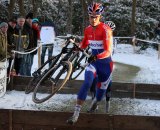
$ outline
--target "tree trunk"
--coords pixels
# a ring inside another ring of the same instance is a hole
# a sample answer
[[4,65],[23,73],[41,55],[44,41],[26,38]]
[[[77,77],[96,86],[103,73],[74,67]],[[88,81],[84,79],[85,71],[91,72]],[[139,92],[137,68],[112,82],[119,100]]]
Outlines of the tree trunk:
[[18,1],[19,7],[19,9],[20,15],[25,16],[24,4],[24,0],[20,0]]
[[37,17],[37,3],[36,5],[37,1],[38,0],[32,0],[33,13],[34,17]]
[[87,12],[87,6],[88,2],[87,0],[87,4],[85,0],[80,0],[82,7],[83,20],[82,25],[82,33],[81,34],[85,33],[84,32],[85,27],[88,25],[88,12],[87,14],[88,10]]
[[134,36],[135,34],[135,22],[136,8],[136,0],[133,0],[132,5],[132,17],[131,30],[131,35]]
[[10,0],[10,3],[8,7],[8,15],[9,19],[13,17],[13,11],[15,4],[16,0]]
[[72,10],[72,0],[68,0],[69,8],[69,10],[68,15],[69,13],[68,17],[67,22],[68,20],[67,24],[67,28],[66,28],[68,33],[71,34],[72,34],[72,13],[73,15]]

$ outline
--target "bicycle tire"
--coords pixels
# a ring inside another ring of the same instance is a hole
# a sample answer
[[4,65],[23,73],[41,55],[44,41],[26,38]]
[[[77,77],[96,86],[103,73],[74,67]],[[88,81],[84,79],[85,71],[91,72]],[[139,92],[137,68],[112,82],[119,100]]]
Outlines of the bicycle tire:
[[57,56],[54,56],[56,57],[52,57],[49,61],[48,59],[44,64],[45,65],[43,65],[36,71],[32,74],[33,76],[31,80],[30,80],[28,85],[26,86],[25,90],[25,94],[28,94],[33,91],[37,84],[37,82],[42,78],[39,78],[43,76],[41,75],[44,75],[49,69],[48,70],[49,66],[49,62],[52,62],[52,66],[55,66],[56,63],[55,63]]
[[[60,64],[52,68],[43,76],[42,77],[35,88],[33,92],[32,98],[33,102],[37,103],[41,103],[44,102],[50,98],[55,94],[61,89],[63,88],[65,84],[68,80],[70,76],[72,69],[72,63],[68,61],[65,61]],[[51,87],[50,84],[47,84],[47,87],[49,87],[51,88],[49,88],[51,92],[46,93],[46,97],[45,94],[40,94],[39,91],[40,90],[42,90],[44,86],[45,82],[44,81],[51,83]],[[58,78],[56,82],[56,83],[55,85],[55,80],[53,83],[53,78],[51,77],[52,71],[56,71],[57,70],[60,69],[60,72],[58,73],[53,73],[55,77],[59,76],[60,78],[66,71],[66,74],[64,78],[62,79]],[[38,95],[39,93],[41,96],[44,95],[44,97],[43,98],[39,98]],[[62,70],[61,68],[62,66]]]
[[26,86],[25,90],[25,94],[28,94],[33,91],[36,86],[37,82],[36,79],[37,81],[37,77],[32,77],[32,79],[30,80],[28,85]]

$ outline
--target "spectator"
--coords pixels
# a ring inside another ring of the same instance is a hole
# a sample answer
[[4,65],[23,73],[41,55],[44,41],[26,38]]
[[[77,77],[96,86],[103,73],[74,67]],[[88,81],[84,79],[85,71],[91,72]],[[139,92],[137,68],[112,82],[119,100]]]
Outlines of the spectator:
[[[32,19],[32,37],[30,38],[31,42],[30,40],[30,45],[33,45],[29,47],[30,51],[31,49],[35,49],[37,47],[37,43],[40,38],[40,34],[39,21],[37,18],[33,18],[35,19]],[[30,63],[28,67],[30,68],[28,68],[28,72],[27,76],[31,76],[31,70],[33,63],[34,56],[37,52],[38,51],[33,51],[35,52],[30,53],[30,62],[28,63]]]
[[14,30],[16,26],[17,20],[15,18],[11,18],[10,20],[9,18],[8,25],[7,37],[8,43],[9,45],[13,45],[13,38]]
[[4,61],[5,59],[9,57],[9,55],[7,51],[7,43],[8,45],[7,40],[7,34],[8,24],[6,22],[2,22],[0,25],[0,61]]
[[[28,48],[29,44],[29,33],[25,26],[24,27],[25,22],[25,18],[22,16],[21,16],[17,18],[17,24],[15,28],[14,35],[13,33],[14,39],[15,50],[21,52],[26,52],[24,51]],[[16,74],[19,75],[20,73],[20,69],[23,69],[24,67],[24,66],[23,62],[25,58],[24,58],[25,56],[21,54],[16,54],[15,57],[15,62],[14,66],[16,71]],[[25,68],[23,73],[26,74],[25,70],[26,72]]]
[[[41,24],[40,38],[42,43],[42,48],[41,61],[41,65],[44,64],[45,60],[46,49],[47,50],[48,48],[48,59],[52,56],[54,44],[55,36],[56,35],[55,32],[55,27],[54,23],[50,20],[47,20],[47,21]],[[51,65],[51,63],[48,64]]]
[[[25,51],[29,51],[32,47],[33,49],[33,45],[32,38],[33,37],[32,30],[32,24],[33,12],[32,14],[31,12],[26,15],[25,23],[23,28],[25,29],[27,34],[28,34],[28,43],[29,43],[26,49],[25,50]],[[24,56],[23,54],[22,63],[22,67],[20,69],[20,75],[29,76],[31,76],[31,68],[32,60],[33,58],[31,54],[25,54]]]
[[[8,23],[7,39],[8,41],[8,52],[12,53],[11,52],[11,50],[14,50],[15,49],[15,45],[12,43],[14,43],[14,39],[13,35],[15,30],[16,25],[16,21],[17,22],[15,18],[11,18]],[[12,57],[8,59],[9,63],[7,70],[7,73],[9,76],[11,64],[13,57],[14,59],[14,54],[12,54]]]
[[[29,35],[29,44],[26,51],[31,51],[37,47],[37,39],[39,39],[38,36],[38,25],[36,28],[36,26],[32,24],[33,15],[34,14],[30,12],[30,14],[29,12],[26,16],[26,19],[24,27],[26,28]],[[31,69],[33,64],[33,60],[34,56],[37,52],[36,50],[35,52],[33,52],[29,54],[24,55],[23,62],[23,67],[20,72],[21,75],[30,76],[31,76]]]

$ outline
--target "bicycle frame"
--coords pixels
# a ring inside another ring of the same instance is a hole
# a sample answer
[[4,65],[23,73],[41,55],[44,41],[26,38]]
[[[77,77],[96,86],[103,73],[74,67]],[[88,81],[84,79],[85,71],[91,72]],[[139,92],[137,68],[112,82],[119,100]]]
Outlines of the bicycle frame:
[[[55,67],[55,64],[57,66],[62,63],[62,62],[68,60],[66,61],[73,62],[75,58],[79,55],[79,51],[81,51],[83,54],[83,58],[82,56],[80,60],[79,58],[79,62],[85,57],[89,57],[89,55],[83,50],[78,47],[78,45],[71,39],[69,37],[65,43],[65,47],[63,47],[61,53],[54,57],[50,57],[52,58],[48,60],[37,70],[37,72],[43,68],[48,62],[53,60],[54,59],[55,59],[51,65],[48,69],[48,70],[52,68],[53,67]],[[73,46],[72,48],[67,48],[72,42]],[[66,54],[60,61],[59,59],[64,55],[62,54]],[[75,68],[79,65],[77,64],[73,67]],[[54,69],[52,72],[54,73]],[[74,69],[72,73],[75,71]],[[85,64],[84,66],[86,66]]]

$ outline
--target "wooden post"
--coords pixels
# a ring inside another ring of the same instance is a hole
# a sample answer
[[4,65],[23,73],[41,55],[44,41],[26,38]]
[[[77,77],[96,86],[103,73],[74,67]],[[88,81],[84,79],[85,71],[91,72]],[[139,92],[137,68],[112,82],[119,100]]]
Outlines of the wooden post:
[[135,92],[136,86],[134,82],[133,87],[133,98],[135,98]]
[[[41,45],[38,49],[38,68],[42,67],[41,66],[41,50],[42,46]],[[40,46],[40,43],[39,44]]]
[[13,130],[13,121],[12,121],[13,119],[12,116],[13,118],[12,114],[13,116],[12,111],[13,110],[9,110],[9,130]]
[[158,59],[160,59],[160,42],[158,45]]
[[135,50],[136,38],[137,37],[133,36],[132,40],[133,46],[133,50],[135,54],[136,48]]
[[133,0],[132,3],[132,15],[131,28],[131,35],[134,36],[135,34],[135,23],[136,9],[136,0]]

